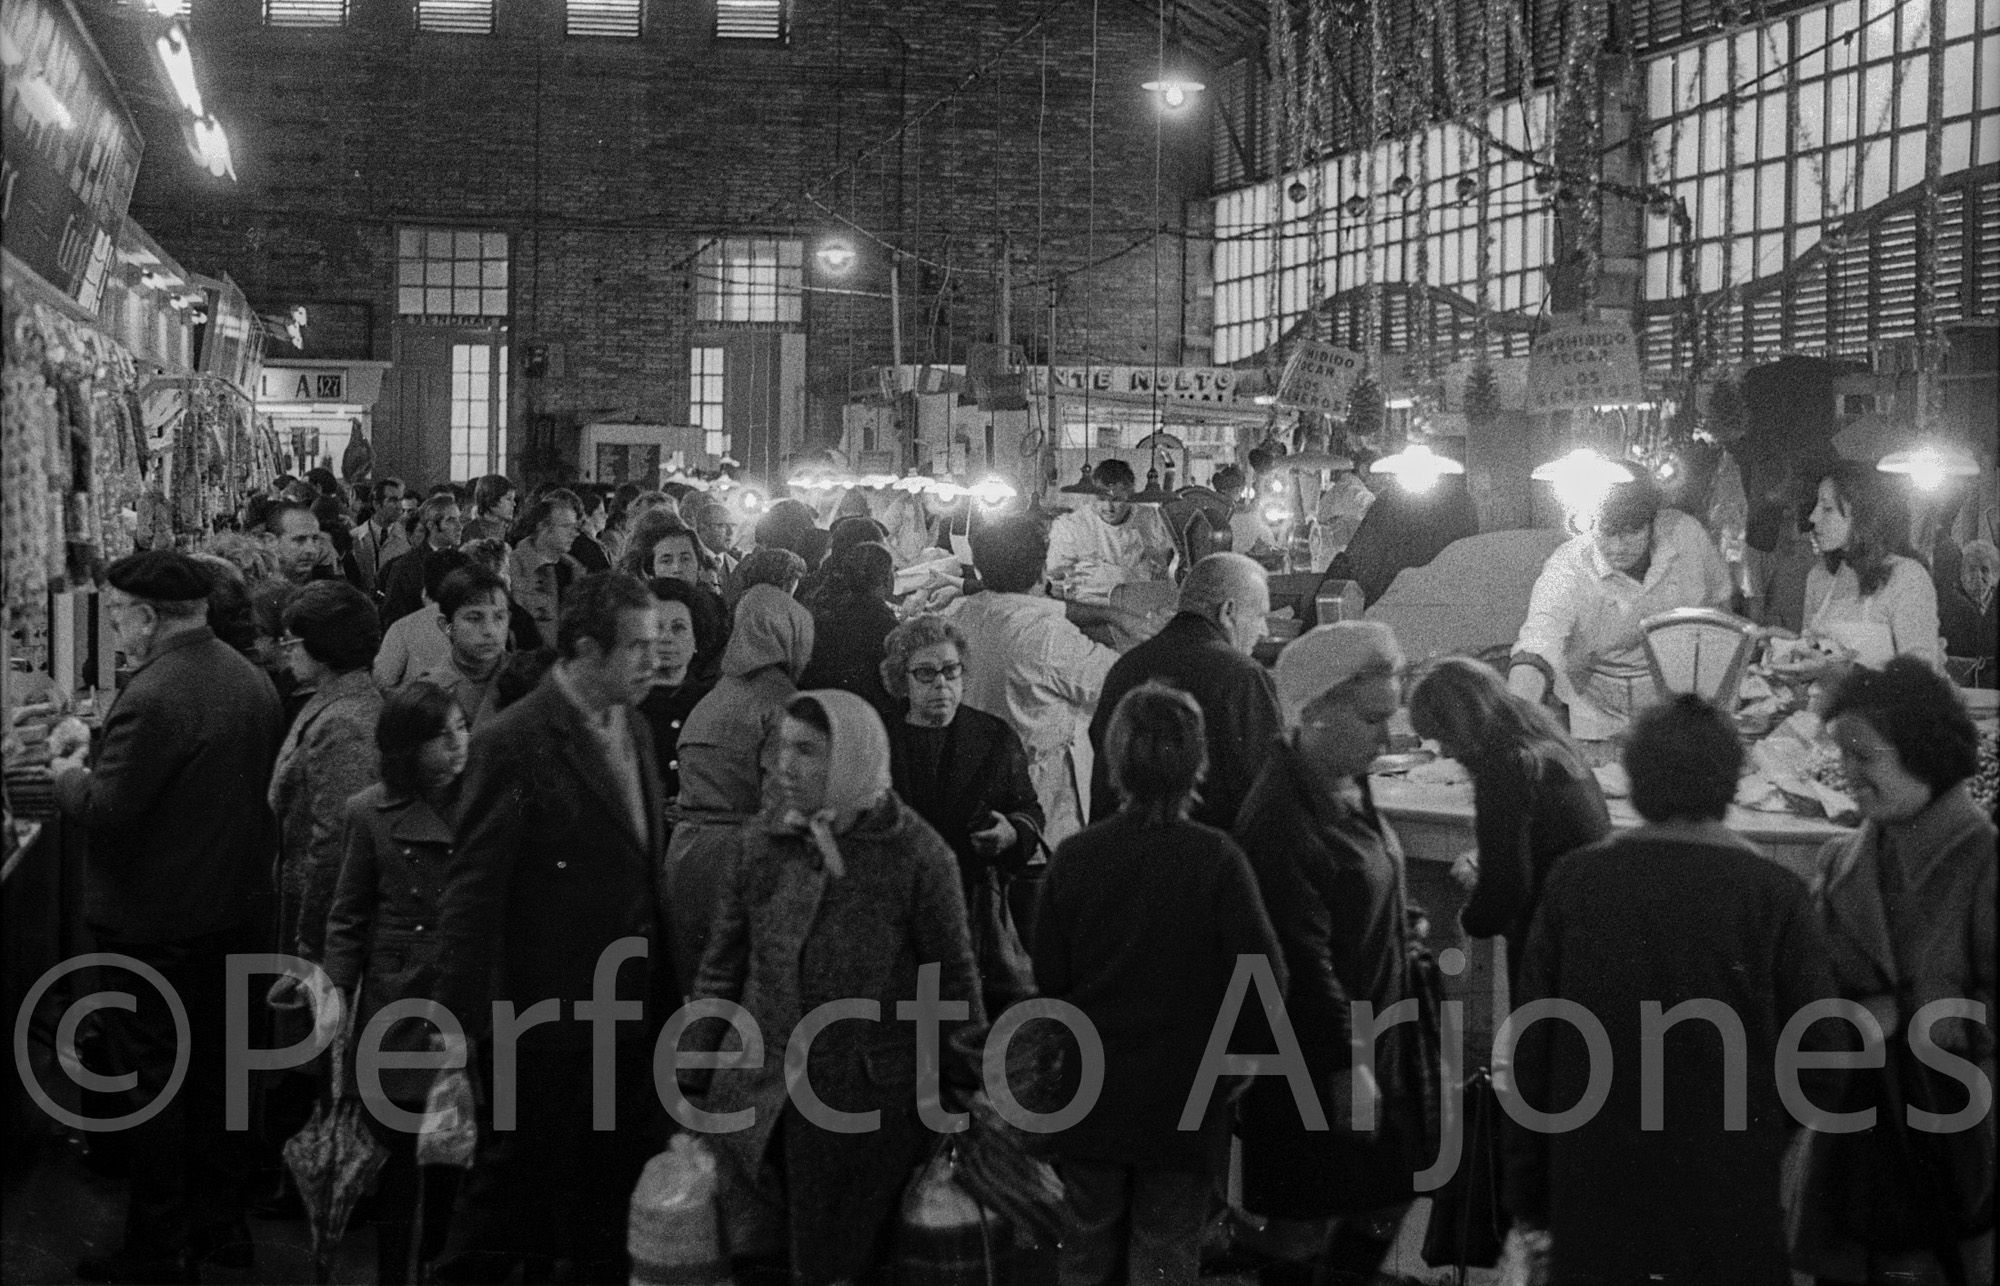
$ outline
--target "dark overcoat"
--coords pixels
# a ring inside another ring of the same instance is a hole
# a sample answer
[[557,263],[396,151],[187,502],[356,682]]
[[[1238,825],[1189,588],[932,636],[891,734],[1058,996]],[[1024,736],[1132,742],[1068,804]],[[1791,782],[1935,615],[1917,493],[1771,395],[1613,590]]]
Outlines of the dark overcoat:
[[[1105,1080],[1093,1110],[1053,1140],[1057,1154],[1072,1160],[1157,1169],[1217,1172],[1226,1159],[1229,1080],[1209,1084],[1206,1108],[1196,1129],[1179,1128],[1212,1036],[1226,1017],[1224,999],[1241,954],[1270,960],[1280,988],[1286,975],[1277,940],[1243,853],[1225,833],[1188,821],[1149,825],[1121,813],[1068,839],[1059,847],[1043,890],[1034,946],[1036,977],[1043,994],[1076,1005],[1092,1021],[1104,1050]],[[1065,1103],[1074,1091],[1077,1063],[1065,1062]],[[1254,1007],[1258,998],[1246,991],[1242,1003]]]
[[[1608,1040],[1608,1057],[1593,1057],[1577,1027],[1559,1018],[1528,1025],[1514,1051],[1514,1076],[1525,1101],[1542,1111],[1559,1111],[1580,1102],[1593,1075],[1610,1077],[1608,1098],[1578,1126],[1558,1132],[1508,1131],[1506,1172],[1509,1210],[1553,1234],[1555,1275],[1560,1282],[1788,1283],[1781,1192],[1782,1160],[1793,1123],[1780,1097],[1777,1050],[1791,1015],[1832,990],[1825,940],[1797,876],[1730,836],[1717,843],[1646,830],[1622,834],[1565,856],[1552,871],[1528,938],[1515,1006],[1549,998],[1574,1003],[1594,1017]],[[1646,1128],[1644,1006],[1655,1003],[1664,1014],[1689,1001],[1721,1003],[1741,1025],[1744,1063],[1735,1069],[1716,1025],[1697,1017],[1674,1024],[1651,1055],[1659,1063],[1659,1124]],[[1730,1129],[1724,1086],[1743,1077],[1743,1122]]]
[[[1037,856],[1044,819],[1019,738],[1007,723],[994,715],[961,704],[940,738],[937,762],[927,764],[917,752],[915,731],[899,713],[886,724],[890,742],[892,783],[897,794],[943,838],[957,859],[967,893],[989,867],[1016,871]],[[989,860],[974,853],[969,839],[973,830],[981,828],[989,811],[1010,819],[1018,835],[1013,848]]]
[[266,794],[282,731],[279,698],[265,674],[202,626],[167,640],[137,671],[106,714],[92,770],[61,775],[53,785],[62,811],[80,822],[91,838],[83,882],[85,920],[128,941],[148,942],[187,939],[246,925],[269,912],[270,868],[275,832]]
[[[1963,998],[1986,1006],[1987,1024],[1951,1019],[1935,1023],[1931,1032],[1940,1048],[1977,1065],[1989,1085],[1995,1080],[1995,1045],[1991,1020],[1995,998],[1996,942],[1996,828],[1962,784],[1946,792],[1910,822],[1892,826],[1867,821],[1855,834],[1830,840],[1821,853],[1811,895],[1830,946],[1834,979],[1841,996],[1859,1001],[1898,1026],[1891,1039],[1907,1040],[1906,1024],[1916,1011],[1937,1000]],[[1843,1216],[1863,1175],[1857,1173],[1856,1157],[1865,1154],[1862,1134],[1815,1134],[1806,1139],[1803,1182],[1793,1234],[1794,1263],[1800,1270],[1839,1280],[1863,1280],[1869,1257]],[[1971,1129],[1941,1137],[1984,1161],[1990,1175],[1996,1141],[1994,1113],[1989,1109]],[[1962,1257],[1984,1263],[1985,1280],[1992,1281],[1994,1238],[1990,1231],[1957,1247]],[[1902,888],[1893,906],[1883,897],[1885,869],[1901,874]],[[1917,1252],[1918,1263],[1893,1267],[1936,1271],[1934,1257]]]
[[277,950],[319,960],[330,906],[344,856],[344,833],[347,801],[380,778],[375,733],[384,699],[366,667],[326,679],[304,704],[283,742],[273,772],[269,799],[278,818],[280,843],[275,880],[279,897]]
[[[351,994],[360,987],[354,1030],[360,1033],[383,1007],[398,999],[436,999],[440,952],[438,914],[445,872],[453,852],[453,824],[421,798],[397,794],[378,784],[352,797],[346,805],[344,857],[327,924],[324,966],[333,984]],[[382,1072],[382,1090],[394,1102],[407,1106],[423,1104],[435,1073],[427,1069],[389,1068]],[[377,1044],[384,1051],[428,1051],[433,1027],[413,1017],[394,1021]]]
[[1209,763],[1192,820],[1227,831],[1234,828],[1241,805],[1262,764],[1265,749],[1280,735],[1282,720],[1271,675],[1262,665],[1233,648],[1218,625],[1197,613],[1177,613],[1158,634],[1121,656],[1108,674],[1088,731],[1095,755],[1091,802],[1093,821],[1103,821],[1119,810],[1119,798],[1111,784],[1105,740],[1112,715],[1123,695],[1147,681],[1157,680],[1189,693],[1203,712]]
[[[740,850],[704,959],[694,996],[717,997],[742,1005],[762,1034],[766,1055],[760,1067],[717,1070],[702,1106],[712,1113],[754,1109],[752,1127],[712,1138],[725,1155],[724,1221],[741,1220],[751,1203],[743,1190],[760,1173],[770,1149],[780,1147],[794,1281],[830,1282],[862,1273],[880,1261],[906,1182],[933,1139],[918,1117],[916,1025],[896,1018],[896,1002],[915,999],[920,966],[939,964],[941,998],[967,1003],[970,1024],[985,1021],[957,871],[950,851],[925,822],[892,794],[837,840],[846,874],[835,879],[822,867],[809,841],[776,828],[768,812],[740,828]],[[880,1022],[839,1020],[816,1035],[806,1065],[813,1092],[834,1110],[881,1113],[879,1129],[837,1134],[814,1124],[788,1103],[786,1050],[801,1017],[836,999],[879,1002]],[[697,1024],[683,1044],[690,1049],[736,1048],[727,1027],[713,1021]],[[942,1049],[963,1022],[942,1024]]]
[[[1351,1067],[1352,1002],[1370,1002],[1377,1013],[1409,994],[1403,858],[1396,836],[1365,796],[1352,803],[1311,770],[1288,741],[1275,742],[1239,816],[1235,837],[1250,862],[1279,940],[1288,976],[1286,1012],[1324,1109],[1328,1077]],[[1374,1139],[1347,1132],[1309,1129],[1283,1076],[1258,1077],[1244,1098],[1240,1131],[1244,1146],[1245,1205],[1258,1214],[1289,1219],[1318,1219],[1377,1210],[1411,1198],[1411,1129],[1386,1109]],[[1378,1080],[1391,1041],[1378,1045]]]
[[532,1026],[519,1037],[522,1047],[589,1048],[591,1026],[574,1018],[574,1002],[591,1000],[599,957],[615,942],[636,936],[647,943],[647,957],[622,963],[616,975],[617,1000],[653,1001],[653,976],[665,972],[652,880],[662,858],[660,793],[650,731],[635,710],[626,714],[638,761],[648,827],[637,830],[594,735],[552,671],[535,690],[475,730],[461,792],[456,845],[447,863],[438,933],[442,942],[440,997],[474,1035],[489,1026],[492,1001],[511,1001],[517,1013],[547,998],[560,1001],[562,1021]]

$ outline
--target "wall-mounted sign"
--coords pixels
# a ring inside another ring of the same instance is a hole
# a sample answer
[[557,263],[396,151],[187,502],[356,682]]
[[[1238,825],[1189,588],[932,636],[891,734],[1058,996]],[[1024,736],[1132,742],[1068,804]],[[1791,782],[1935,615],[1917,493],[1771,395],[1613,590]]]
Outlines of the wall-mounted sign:
[[295,361],[288,362],[266,362],[259,373],[256,400],[260,407],[314,403],[372,406],[379,394],[384,372],[390,364],[381,362]]
[[4,159],[0,161],[0,212],[5,248],[43,278],[94,313],[98,304],[135,179],[144,140],[115,90],[111,76],[68,0],[0,0],[0,39],[9,47],[4,89]]
[[[1236,402],[1238,382],[1246,372],[1216,367],[1101,366],[1057,366],[1052,369],[1055,387],[1060,392],[1080,394],[1085,393],[1151,397],[1155,394],[1167,400],[1219,403]],[[1035,367],[1028,370],[1032,390],[1043,397],[1047,394],[1051,368]]]
[[1277,395],[1277,403],[1282,406],[1334,415],[1346,415],[1350,391],[1362,375],[1364,356],[1355,351],[1316,341],[1300,341],[1294,349],[1284,370]]
[[1646,395],[1633,333],[1627,324],[1574,321],[1556,326],[1533,342],[1528,373],[1527,410],[1532,413],[1643,403]]

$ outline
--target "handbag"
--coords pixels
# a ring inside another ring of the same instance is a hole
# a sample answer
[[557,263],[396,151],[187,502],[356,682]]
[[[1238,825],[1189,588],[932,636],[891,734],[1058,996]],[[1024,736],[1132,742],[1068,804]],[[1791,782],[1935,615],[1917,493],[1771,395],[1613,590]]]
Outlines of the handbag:
[[632,1263],[631,1283],[635,1286],[722,1286],[731,1280],[719,1210],[717,1161],[704,1137],[681,1132],[672,1138],[667,1149],[648,1160],[629,1202],[627,1250]]
[[1057,1244],[1069,1213],[1066,1189],[1053,1167],[1033,1154],[1021,1130],[1004,1120],[982,1092],[968,1103],[969,1126],[952,1144],[956,1154],[956,1182],[980,1205],[997,1213],[1014,1231],[1016,1241],[1024,1246]]
[[1013,1279],[1014,1242],[1003,1217],[971,1193],[963,1182],[962,1162],[956,1143],[946,1142],[934,1150],[918,1168],[905,1191],[895,1241],[895,1281],[936,1286],[1002,1286]]
[[1016,926],[1000,873],[988,866],[973,885],[971,904],[968,908],[975,963],[979,971],[989,1016],[995,1016],[1009,1006],[1037,995],[1032,960]]
[[1499,1106],[1488,1068],[1478,1068],[1465,1080],[1462,1095],[1463,1146],[1458,1168],[1434,1196],[1421,1252],[1424,1262],[1432,1267],[1491,1268],[1498,1265],[1510,1224],[1501,1196],[1501,1169],[1499,1153]]

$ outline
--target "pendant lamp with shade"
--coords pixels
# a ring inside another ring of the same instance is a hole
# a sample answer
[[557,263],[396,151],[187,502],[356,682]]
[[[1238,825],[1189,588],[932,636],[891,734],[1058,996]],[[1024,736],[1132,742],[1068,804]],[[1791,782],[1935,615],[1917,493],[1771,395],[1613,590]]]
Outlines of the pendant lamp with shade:
[[1947,444],[1927,444],[1913,448],[1895,451],[1883,456],[1876,466],[1880,472],[1905,475],[1919,490],[1932,491],[1943,485],[1948,479],[1978,477],[1981,471],[1978,460],[1963,447]]

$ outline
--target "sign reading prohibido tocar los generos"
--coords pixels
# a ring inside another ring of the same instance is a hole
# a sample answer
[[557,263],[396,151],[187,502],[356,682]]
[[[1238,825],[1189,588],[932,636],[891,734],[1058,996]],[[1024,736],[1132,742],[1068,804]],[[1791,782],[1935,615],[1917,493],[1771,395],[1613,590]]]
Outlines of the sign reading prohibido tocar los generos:
[[1617,323],[1572,321],[1560,324],[1534,341],[1530,356],[1526,410],[1536,413],[1642,403],[1647,399],[1633,334],[1628,326]]
[[1282,406],[1339,416],[1347,413],[1350,390],[1362,375],[1364,360],[1359,352],[1316,341],[1300,341],[1289,358],[1282,376],[1276,400]]

